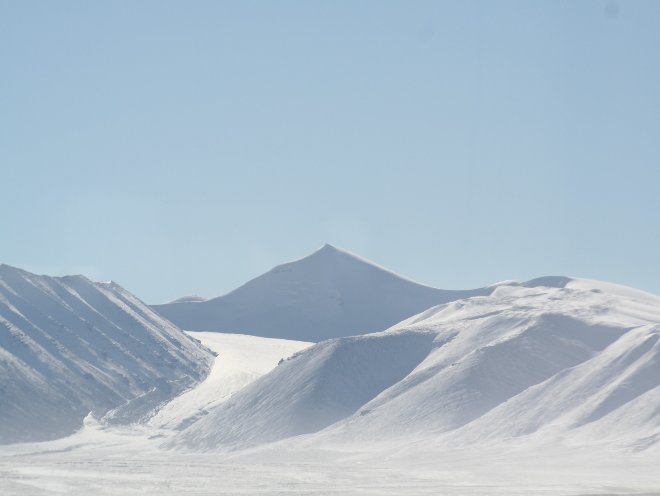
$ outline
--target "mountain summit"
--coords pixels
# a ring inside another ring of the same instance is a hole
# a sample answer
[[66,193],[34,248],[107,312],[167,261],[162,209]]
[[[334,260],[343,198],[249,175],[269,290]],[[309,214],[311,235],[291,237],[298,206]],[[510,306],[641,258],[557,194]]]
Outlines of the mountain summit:
[[151,307],[180,327],[189,330],[244,333],[260,336],[309,341],[321,341],[326,339],[383,330],[432,306],[467,297],[491,294],[493,287],[466,291],[448,291],[425,286],[400,276],[372,262],[326,243],[325,245],[305,258],[280,265],[223,296],[205,301],[179,301]]

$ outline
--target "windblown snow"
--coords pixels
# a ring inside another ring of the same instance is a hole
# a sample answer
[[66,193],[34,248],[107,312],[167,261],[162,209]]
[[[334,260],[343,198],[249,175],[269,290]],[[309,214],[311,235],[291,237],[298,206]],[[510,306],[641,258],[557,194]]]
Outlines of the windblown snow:
[[209,351],[115,283],[94,283],[82,276],[56,277],[39,276],[5,265],[0,265],[0,443],[54,438],[69,434],[81,427],[83,418],[91,412],[109,422],[125,423],[147,418],[153,409],[194,385],[207,375],[213,359]]
[[440,290],[413,282],[358,256],[327,244],[305,258],[278,266],[226,295],[205,301],[176,300],[166,304],[151,307],[184,330],[217,331],[316,342],[331,338],[381,331],[432,306],[465,297],[489,294],[493,288],[460,291]]

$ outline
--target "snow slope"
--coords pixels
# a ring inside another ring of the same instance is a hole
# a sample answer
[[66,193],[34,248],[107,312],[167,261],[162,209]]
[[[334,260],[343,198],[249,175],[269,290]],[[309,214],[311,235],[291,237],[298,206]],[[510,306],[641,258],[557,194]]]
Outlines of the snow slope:
[[213,358],[208,350],[115,283],[95,283],[82,276],[55,277],[41,276],[5,265],[0,265],[0,443],[20,441],[49,439],[69,434],[81,426],[83,418],[90,412],[104,417],[107,422],[123,423],[136,421],[147,417],[155,407],[167,401],[204,378],[208,374]]
[[324,341],[298,354],[214,408],[166,445],[196,450],[239,449],[309,433],[299,441],[316,447],[356,443],[366,446],[397,442],[404,446],[434,438],[444,446],[480,445],[520,438],[541,442],[573,440],[582,444],[609,442],[631,449],[648,449],[660,441],[660,298],[628,288],[592,281],[550,277],[522,283],[509,282],[498,285],[489,296],[476,296],[440,305],[410,318],[382,333]]
[[188,330],[234,332],[269,337],[318,342],[330,338],[380,331],[431,306],[470,296],[489,294],[494,288],[484,288],[466,291],[449,291],[437,289],[415,283],[355,255],[326,244],[314,253],[300,260],[278,266],[226,295],[206,301],[177,301],[167,304],[152,306],[156,311],[182,328]]
[[226,400],[234,393],[268,372],[278,365],[278,362],[312,345],[312,343],[259,337],[246,335],[209,332],[187,332],[190,336],[200,341],[205,346],[217,354],[211,372],[203,382],[174,399],[162,408],[149,420],[148,425],[153,427],[177,430],[181,430],[202,416],[215,406]]
[[[562,443],[541,443],[533,435],[462,442],[450,438],[461,429],[450,430],[446,433],[411,431],[406,436],[392,435],[400,426],[386,425],[382,432],[350,432],[344,420],[319,432],[290,438],[243,451],[195,453],[159,449],[165,439],[177,433],[195,411],[207,410],[209,417],[221,402],[232,401],[259,374],[271,370],[283,380],[291,375],[278,373],[302,358],[308,371],[314,368],[314,361],[304,357],[328,355],[316,372],[327,371],[314,385],[305,380],[302,372],[295,378],[299,386],[318,389],[326,400],[339,394],[332,384],[351,391],[340,403],[348,411],[402,375],[429,348],[449,345],[429,344],[423,328],[409,339],[405,330],[377,345],[378,335],[341,339],[330,351],[326,343],[319,344],[278,366],[279,357],[286,357],[309,344],[255,337],[217,333],[189,333],[218,354],[213,370],[205,380],[170,403],[146,424],[129,426],[103,425],[87,420],[84,428],[69,437],[46,442],[0,446],[0,494],[23,496],[42,494],[95,495],[137,494],[180,495],[292,494],[427,495],[483,496],[660,495],[660,445],[647,436],[657,418],[658,387],[643,393],[604,417],[571,431],[571,436]],[[598,329],[567,325],[564,334],[577,334],[596,348],[602,348]],[[370,375],[378,370],[371,362],[386,360],[394,370],[381,379]],[[308,406],[298,400],[296,388],[283,388],[297,404],[288,414],[293,414]],[[644,306],[642,322],[652,315],[654,304],[649,299]],[[459,319],[483,315],[474,308]],[[330,368],[326,360],[340,360],[335,369]],[[605,322],[606,335],[612,329],[612,322]],[[559,290],[553,297],[570,298]],[[562,331],[552,328],[550,334],[562,335]],[[425,315],[431,324],[434,310]],[[528,301],[533,295],[528,293],[520,298]],[[260,431],[268,429],[264,424],[255,426]],[[571,355],[573,361],[580,358],[580,352]],[[351,364],[351,355],[361,362]],[[272,379],[269,386],[280,388]]]

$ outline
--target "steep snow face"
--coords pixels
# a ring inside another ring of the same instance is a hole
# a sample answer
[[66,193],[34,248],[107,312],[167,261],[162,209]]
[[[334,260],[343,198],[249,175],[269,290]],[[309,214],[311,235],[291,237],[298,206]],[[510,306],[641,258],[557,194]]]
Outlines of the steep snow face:
[[436,306],[381,333],[326,341],[301,352],[219,406],[168,443],[200,450],[241,448],[308,433],[296,442],[327,446],[355,442],[373,447],[380,442],[408,444],[432,439],[447,446],[500,441],[523,436],[541,441],[571,438],[585,444],[609,441],[633,449],[646,449],[660,441],[660,298],[620,286],[565,278],[543,278],[525,283],[502,283],[487,296],[468,298]]
[[130,293],[114,283],[94,283],[82,276],[54,277],[40,276],[5,265],[0,265],[0,443],[49,439],[68,434],[80,427],[85,416],[91,412],[109,422],[134,422],[148,416],[156,406],[170,399],[206,376],[213,360],[211,352],[153,311]]
[[484,288],[467,291],[444,291],[415,283],[359,257],[326,244],[307,258],[279,266],[224,296],[201,302],[181,301],[151,307],[180,327],[187,330],[233,332],[269,337],[318,342],[330,338],[380,331],[431,306],[471,296],[489,294],[494,288]]

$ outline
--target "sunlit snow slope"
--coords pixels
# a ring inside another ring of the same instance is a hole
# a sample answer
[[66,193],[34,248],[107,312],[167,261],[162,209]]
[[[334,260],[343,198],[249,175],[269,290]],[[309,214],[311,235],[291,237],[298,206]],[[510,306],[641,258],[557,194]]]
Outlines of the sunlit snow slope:
[[207,375],[213,360],[212,353],[115,283],[95,283],[82,276],[56,277],[40,276],[5,265],[0,265],[0,443],[54,438],[71,433],[81,425],[84,417],[91,412],[109,422],[123,423],[143,420],[153,409],[201,380]]
[[278,266],[226,295],[206,301],[190,301],[186,299],[151,307],[180,327],[187,330],[233,332],[269,337],[308,341],[320,341],[331,338],[380,331],[404,319],[435,305],[470,296],[490,294],[493,288],[459,291],[441,290],[422,285],[401,277],[373,263],[330,245],[325,245],[314,253],[300,260]]
[[203,382],[166,404],[149,422],[150,426],[175,430],[183,429],[199,418],[205,415],[214,407],[230,398],[230,396],[277,366],[279,362],[295,353],[312,345],[312,343],[289,340],[266,338],[246,335],[211,332],[187,332],[193,337],[199,340],[208,348],[216,352],[217,357],[210,373]]
[[490,295],[467,298],[432,308],[378,334],[328,340],[301,352],[213,409],[167,444],[171,447],[186,447],[193,450],[228,449],[257,445],[306,433],[312,445],[357,442],[363,446],[399,440],[402,444],[431,439],[448,446],[495,441],[524,436],[541,441],[562,439],[584,444],[610,442],[634,449],[646,449],[660,441],[660,297],[611,284],[549,276],[526,283],[499,284]]

